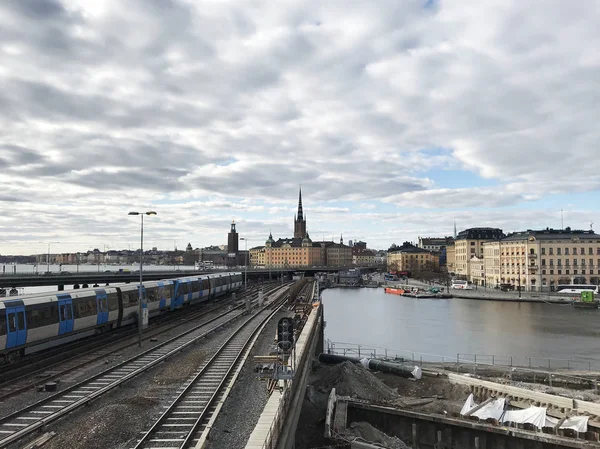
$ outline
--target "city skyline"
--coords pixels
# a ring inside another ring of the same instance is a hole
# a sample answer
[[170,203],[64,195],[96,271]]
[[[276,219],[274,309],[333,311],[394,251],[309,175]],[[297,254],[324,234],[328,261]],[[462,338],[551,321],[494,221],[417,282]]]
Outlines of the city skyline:
[[24,1],[0,2],[0,23],[5,31],[0,49],[0,254],[44,254],[50,241],[52,253],[136,247],[139,237],[139,221],[126,215],[131,210],[156,210],[144,225],[145,246],[165,250],[224,244],[233,218],[249,247],[263,245],[270,232],[277,237],[291,237],[299,184],[312,240],[362,240],[378,250],[423,236],[450,236],[456,223],[458,230],[479,226],[499,227],[507,233],[529,229],[559,228],[587,229],[600,218],[595,201],[600,187],[599,134],[593,121],[599,112],[595,75],[600,67],[598,11],[590,4],[499,2],[390,1],[329,3],[309,2],[274,6],[269,3],[126,2]]

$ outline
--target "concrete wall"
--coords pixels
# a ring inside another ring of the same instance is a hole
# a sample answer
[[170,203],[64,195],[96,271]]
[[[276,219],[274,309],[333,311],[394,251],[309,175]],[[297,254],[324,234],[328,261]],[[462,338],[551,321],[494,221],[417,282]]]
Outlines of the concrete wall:
[[349,402],[347,413],[347,423],[356,422],[367,422],[389,435],[398,437],[416,449],[556,449],[597,447],[588,445],[593,443],[563,437],[559,437],[502,426],[496,426],[425,414]]

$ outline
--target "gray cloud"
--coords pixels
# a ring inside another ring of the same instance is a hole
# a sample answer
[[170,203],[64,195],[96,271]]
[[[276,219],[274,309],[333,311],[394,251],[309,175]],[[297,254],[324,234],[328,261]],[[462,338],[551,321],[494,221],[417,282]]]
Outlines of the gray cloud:
[[[43,234],[50,227],[67,235],[80,227],[81,213],[91,204],[100,205],[109,217],[123,213],[121,208],[158,205],[178,213],[178,221],[161,216],[160,237],[195,235],[207,244],[223,232],[212,227],[226,225],[223,212],[240,214],[252,231],[262,235],[261,225],[289,231],[289,217],[281,208],[289,208],[301,182],[310,194],[315,230],[337,228],[339,215],[351,215],[348,231],[361,235],[376,234],[372,224],[356,215],[356,207],[329,202],[358,202],[386,210],[394,207],[448,210],[457,208],[509,208],[559,194],[600,190],[600,160],[597,156],[600,134],[594,120],[600,114],[598,13],[591,4],[527,4],[515,1],[482,5],[472,0],[424,7],[422,1],[365,3],[358,0],[329,5],[311,1],[275,7],[259,0],[241,4],[146,0],[90,2],[37,0],[11,0],[0,3],[0,26],[4,33],[0,49],[0,189],[10,199],[15,220],[22,220],[34,210],[42,211],[22,229],[12,222],[11,239]],[[496,181],[496,188],[479,188],[469,184],[437,182],[436,173],[444,169],[467,170]],[[114,237],[121,231],[110,223],[86,223],[88,235]],[[197,210],[182,207],[194,203],[211,217],[202,223]],[[376,214],[377,220],[393,229],[394,214],[389,221]]]

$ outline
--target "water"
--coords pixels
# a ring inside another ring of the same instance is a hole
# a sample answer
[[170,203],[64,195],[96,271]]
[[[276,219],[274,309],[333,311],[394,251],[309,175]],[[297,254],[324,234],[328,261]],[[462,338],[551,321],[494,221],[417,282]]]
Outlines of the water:
[[[84,272],[103,272],[107,270],[114,272],[120,269],[127,269],[132,271],[139,270],[139,263],[127,265],[95,264],[64,265],[52,264],[48,265],[44,263],[36,264],[10,264],[6,263],[0,265],[2,269],[1,273],[6,275],[21,274],[41,274],[47,271],[54,273],[58,273],[61,271],[67,271],[71,273]],[[143,271],[173,271],[177,269],[184,271],[194,270],[194,265],[143,265]]]
[[[126,269],[132,271],[139,270],[139,264],[125,265],[115,265],[105,264],[95,265],[91,264],[69,265],[60,265],[50,264],[49,271],[57,274],[61,271],[69,272],[73,274],[80,273],[101,273],[108,270],[112,272],[116,272],[120,269]],[[6,275],[19,274],[29,275],[38,273],[41,274],[49,270],[47,264],[0,264],[3,268],[0,272]],[[194,270],[194,266],[182,265],[143,265],[143,272],[158,271],[173,271],[177,270],[186,271],[190,271]],[[17,288],[19,295],[58,291],[58,285],[43,286],[23,287]],[[0,274],[0,285],[7,289],[7,296],[10,286],[2,284],[2,277]],[[64,285],[66,290],[71,289],[73,285]]]
[[448,361],[456,360],[457,354],[471,361],[476,353],[480,363],[490,363],[493,354],[495,363],[508,363],[513,355],[513,363],[528,366],[530,356],[532,366],[548,366],[548,358],[552,367],[568,367],[579,369],[600,368],[600,310],[575,309],[570,305],[558,305],[542,303],[513,303],[478,300],[456,299],[416,299],[387,294],[381,289],[330,289],[323,292],[326,325],[325,332],[326,338],[332,341],[358,343],[366,346],[390,349],[390,354],[410,358],[414,352],[416,360],[440,361],[443,356]]

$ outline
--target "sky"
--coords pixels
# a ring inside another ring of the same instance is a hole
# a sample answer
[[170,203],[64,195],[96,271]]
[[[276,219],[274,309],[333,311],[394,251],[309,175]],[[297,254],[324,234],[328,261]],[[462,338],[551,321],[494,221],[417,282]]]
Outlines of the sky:
[[384,248],[423,236],[445,236],[469,227],[494,225],[507,232],[561,226],[561,208],[565,226],[581,229],[600,228],[600,125],[600,10],[596,1],[440,0],[309,1],[157,0],[2,0],[0,10],[0,254],[45,253],[49,242],[53,252],[139,247],[140,218],[127,216],[128,211],[157,211],[144,221],[145,246],[166,249],[225,244],[232,219],[250,247],[263,244],[271,231],[275,238],[291,236],[300,185],[311,239],[363,240],[372,248]]

